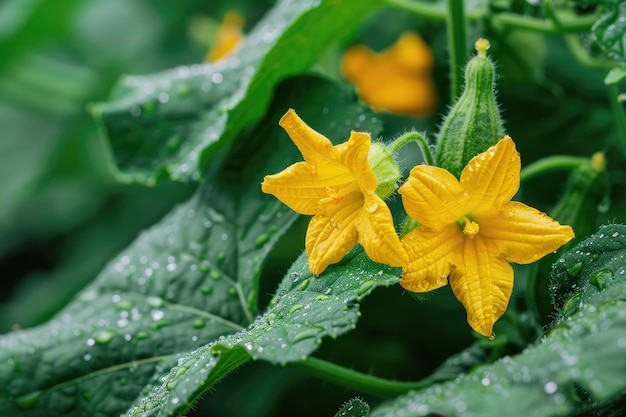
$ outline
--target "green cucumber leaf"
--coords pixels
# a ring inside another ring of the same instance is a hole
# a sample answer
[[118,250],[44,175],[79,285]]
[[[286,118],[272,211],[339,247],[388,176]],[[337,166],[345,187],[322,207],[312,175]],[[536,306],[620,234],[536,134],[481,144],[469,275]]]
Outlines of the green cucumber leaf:
[[316,62],[324,51],[355,29],[369,16],[384,5],[382,0],[364,2],[357,0],[284,0],[279,2],[251,32],[240,49],[228,59],[211,64],[198,64],[144,76],[131,76],[123,78],[109,102],[92,105],[91,110],[95,117],[101,120],[108,134],[119,169],[124,172],[118,175],[120,180],[152,184],[161,179],[168,178],[184,181],[198,180],[209,159],[223,146],[241,132],[248,130],[263,116],[271,99],[274,87],[284,78],[305,71]]
[[579,244],[573,249],[562,256],[553,266],[550,289],[554,306],[559,313],[555,319],[553,326],[557,326],[573,313],[587,304],[592,303],[597,304],[611,302],[618,300],[626,301],[623,282],[626,272],[626,225],[615,224],[601,226],[598,232]]
[[610,85],[619,83],[626,78],[626,68],[621,66],[617,66],[612,68],[606,76],[604,80],[604,85]]
[[[238,139],[221,164],[213,164],[205,182],[191,199],[175,208],[162,221],[143,233],[105,268],[97,279],[51,321],[39,327],[15,332],[0,337],[0,415],[46,416],[117,415],[127,410],[136,398],[142,396],[187,353],[248,326],[258,314],[257,299],[259,273],[266,256],[282,234],[298,216],[272,196],[263,194],[260,185],[264,175],[278,172],[303,157],[277,122],[288,107],[292,105],[311,126],[336,141],[344,142],[355,125],[376,135],[381,131],[380,120],[358,103],[351,89],[347,91],[328,81],[312,76],[286,80],[277,90],[278,101],[256,131]],[[224,353],[213,376],[226,374],[241,361],[236,350]],[[318,286],[311,281],[309,292]],[[348,127],[345,120],[356,121]]]
[[369,413],[370,409],[369,405],[357,397],[344,404],[335,417],[367,417]]
[[538,343],[525,349],[523,353],[513,356],[507,356],[493,364],[478,367],[469,373],[460,375],[454,380],[403,396],[374,410],[370,416],[423,416],[435,414],[445,416],[501,416],[504,409],[507,416],[527,416],[530,410],[533,416],[571,415],[577,412],[592,416],[599,409],[611,406],[616,397],[626,390],[626,335],[626,279],[626,225],[611,225],[600,228],[599,232],[567,252],[555,265],[553,276],[558,292],[572,286],[571,275],[577,276],[576,285],[583,289],[581,293],[575,292],[576,308],[568,308],[559,316],[550,332]]
[[622,0],[607,0],[602,3],[602,13],[592,28],[592,33],[594,34],[597,43],[608,56],[623,64],[626,63],[626,45],[624,41],[624,36],[626,32],[626,1]]
[[400,281],[399,270],[372,262],[359,247],[348,254],[341,263],[331,267],[318,277],[313,276],[308,269],[308,263],[305,253],[296,261],[280,284],[267,312],[246,329],[225,337],[220,337],[216,343],[201,347],[179,361],[179,365],[162,378],[163,383],[155,389],[134,408],[129,411],[129,415],[154,416],[184,415],[194,400],[213,387],[224,375],[250,359],[267,361],[282,364],[304,360],[321,345],[322,337],[336,337],[354,328],[359,315],[359,301],[376,287],[392,285]]

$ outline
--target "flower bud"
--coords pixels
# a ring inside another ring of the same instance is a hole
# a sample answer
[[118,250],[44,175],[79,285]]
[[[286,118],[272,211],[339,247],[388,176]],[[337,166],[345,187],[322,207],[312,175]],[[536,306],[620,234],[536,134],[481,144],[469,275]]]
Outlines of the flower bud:
[[479,39],[475,44],[478,54],[468,62],[465,71],[465,83],[463,92],[450,111],[443,123],[438,139],[436,157],[437,165],[448,170],[458,178],[462,170],[466,166],[470,159],[494,145],[505,135],[495,97],[495,72],[494,65],[488,57],[486,52],[489,47],[489,42],[485,39]]
[[376,194],[383,200],[392,194],[395,190],[401,175],[399,167],[392,154],[383,144],[377,143],[372,143],[370,147],[368,159],[371,167],[375,174],[377,179],[377,185]]

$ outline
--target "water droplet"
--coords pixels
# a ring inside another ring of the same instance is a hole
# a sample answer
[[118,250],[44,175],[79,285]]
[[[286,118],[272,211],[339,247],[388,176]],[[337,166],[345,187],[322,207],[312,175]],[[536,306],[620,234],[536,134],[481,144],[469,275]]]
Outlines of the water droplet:
[[169,94],[166,92],[160,92],[158,96],[158,101],[163,104],[166,104],[168,101],[169,103],[170,98]]
[[481,380],[481,384],[484,386],[486,386],[490,385],[491,381],[488,377],[483,377]]
[[152,307],[159,307],[163,305],[164,300],[159,297],[153,296],[149,296],[147,299],[147,303]]
[[373,213],[377,210],[379,206],[377,202],[375,200],[371,200],[373,201],[368,202],[365,207],[368,212]]
[[292,272],[289,277],[292,281],[292,282],[296,283],[299,279],[301,276],[301,274],[297,272]]
[[544,386],[544,391],[548,394],[553,394],[557,391],[558,387],[558,385],[553,381],[548,381]]
[[582,293],[578,292],[566,300],[562,308],[562,313],[566,316],[570,316],[572,315],[581,308],[582,304],[581,297],[582,299]]
[[220,84],[223,80],[223,75],[220,73],[219,73],[215,72],[217,73],[212,74],[211,78],[212,82],[216,84]]
[[169,326],[173,324],[174,323],[170,320],[162,320],[152,324],[151,327],[154,330],[158,330],[161,328]]
[[178,86],[176,90],[176,94],[181,98],[183,98],[187,97],[191,93],[191,89],[189,85],[185,84],[182,84]]
[[358,297],[361,297],[367,294],[374,288],[378,285],[378,282],[373,280],[369,280],[365,282],[358,288],[356,293]]
[[126,311],[131,309],[132,307],[132,302],[125,300],[126,301],[121,301],[116,304],[115,308],[119,311]]
[[617,232],[615,232],[610,236],[614,237],[614,238],[619,236],[619,233]]
[[567,272],[570,276],[574,277],[579,274],[583,266],[583,263],[581,262],[577,262],[569,268],[568,267]]
[[135,106],[131,106],[130,111],[131,116],[134,117],[139,117],[141,114],[141,110],[140,106],[134,105]]
[[295,335],[292,341],[292,343],[296,343],[307,339],[316,338],[319,334],[321,329],[316,327],[312,327],[304,330],[300,332]]
[[608,287],[612,281],[613,276],[613,272],[609,269],[603,269],[596,272],[592,275],[590,279],[590,283],[596,286],[598,289],[602,290]]
[[95,333],[94,332],[93,338],[97,344],[106,344],[110,342],[117,334],[116,332],[109,330],[100,330]]
[[293,313],[304,308],[304,305],[302,304],[295,304],[290,308],[289,313]]
[[265,234],[265,233],[258,236],[255,242],[255,246],[258,248],[260,248],[263,246],[268,242],[270,238],[269,234]]
[[39,399],[41,395],[41,391],[35,391],[15,398],[15,403],[19,408],[26,409],[33,407]]
[[151,310],[150,315],[153,321],[159,321],[163,319],[165,315],[164,311],[156,309],[152,309],[154,310]]

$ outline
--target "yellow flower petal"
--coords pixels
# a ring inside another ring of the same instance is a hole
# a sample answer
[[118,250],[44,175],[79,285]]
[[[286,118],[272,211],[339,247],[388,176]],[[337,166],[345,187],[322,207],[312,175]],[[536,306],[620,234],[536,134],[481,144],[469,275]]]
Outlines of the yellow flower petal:
[[414,116],[426,116],[433,113],[436,107],[437,97],[435,86],[431,73],[434,62],[431,50],[419,36],[409,32],[400,37],[396,43],[380,53],[376,53],[361,45],[353,47],[347,50],[342,59],[341,70],[346,79],[355,84],[360,98],[375,108],[399,114]]
[[358,241],[363,247],[367,254],[373,261],[386,264],[393,266],[403,266],[408,260],[407,255],[395,230],[391,213],[389,209],[382,199],[373,193],[366,195],[364,207],[356,223],[356,228],[359,235]]
[[465,239],[462,251],[462,263],[451,273],[450,284],[456,297],[465,307],[467,314],[467,321],[474,330],[487,337],[491,336],[494,323],[503,315],[506,309],[511,295],[513,284],[513,270],[510,264],[501,256],[494,256],[494,251],[489,242],[479,234],[472,239]]
[[[313,173],[311,167],[305,162],[300,162],[290,166],[278,174],[266,176],[261,186],[263,193],[272,194],[282,202],[296,212],[301,214],[310,215],[318,213],[320,199],[328,197],[328,185],[324,178],[320,178],[319,175]],[[334,187],[342,184],[333,184]]]
[[[336,160],[337,155],[332,143],[327,138],[310,127],[299,117],[293,109],[289,109],[283,117],[279,120],[279,125],[285,129],[302,154],[306,162],[312,165],[314,173],[318,168],[325,168],[329,161]],[[350,173],[344,169],[345,173]],[[322,167],[317,166],[322,164]]]
[[352,179],[357,181],[363,193],[371,192],[372,193],[376,190],[377,184],[377,180],[375,174],[370,166],[368,158],[369,154],[371,139],[368,133],[352,131],[348,141],[335,147],[338,157],[340,163],[348,169],[352,176]]
[[460,255],[463,243],[462,234],[455,223],[436,231],[422,226],[415,229],[409,233],[401,240],[410,260],[403,269],[401,287],[413,292],[427,292],[441,287],[447,284],[447,279],[452,269],[456,267],[457,261],[462,259]]
[[325,204],[325,213],[312,217],[307,230],[305,244],[311,272],[316,275],[320,274],[331,264],[339,261],[358,243],[358,233],[354,222],[360,215],[364,200],[363,196],[360,192],[356,191],[347,195],[343,200],[333,204]]
[[244,24],[243,16],[237,12],[229,11],[224,17],[223,21],[217,31],[216,37],[213,46],[207,55],[206,61],[211,62],[216,62],[225,58],[234,53],[244,39],[243,31],[242,31]]
[[393,47],[387,51],[387,55],[401,67],[409,71],[429,73],[434,65],[433,53],[421,37],[414,33],[410,32],[405,32],[398,40]]
[[355,83],[362,79],[364,74],[363,69],[369,67],[375,59],[375,54],[370,49],[360,45],[358,45],[347,50],[342,59],[341,64],[341,70],[344,76],[351,82]]
[[465,199],[463,190],[458,181],[453,175],[444,169],[426,165],[421,165],[412,169],[408,179],[399,189],[407,214],[422,224],[433,229],[438,229],[448,224],[455,222],[464,215],[464,207]]
[[494,146],[470,160],[462,172],[460,178],[461,185],[468,193],[468,199],[466,209],[467,213],[478,214],[488,210],[492,207],[500,208],[512,198],[519,190],[521,162],[513,141],[509,136],[505,136]]
[[493,242],[498,251],[510,262],[525,264],[534,262],[559,248],[573,238],[574,234],[570,226],[563,226],[542,212],[519,202],[510,202],[504,206],[501,212],[495,213],[480,223],[481,227],[480,235]]

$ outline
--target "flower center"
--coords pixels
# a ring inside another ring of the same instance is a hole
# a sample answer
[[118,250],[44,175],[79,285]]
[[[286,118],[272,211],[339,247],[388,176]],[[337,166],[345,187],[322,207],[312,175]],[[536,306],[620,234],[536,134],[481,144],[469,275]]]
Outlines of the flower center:
[[473,239],[478,233],[480,229],[479,224],[471,220],[466,216],[465,216],[461,219],[459,219],[459,226],[463,225],[463,233],[471,239]]

